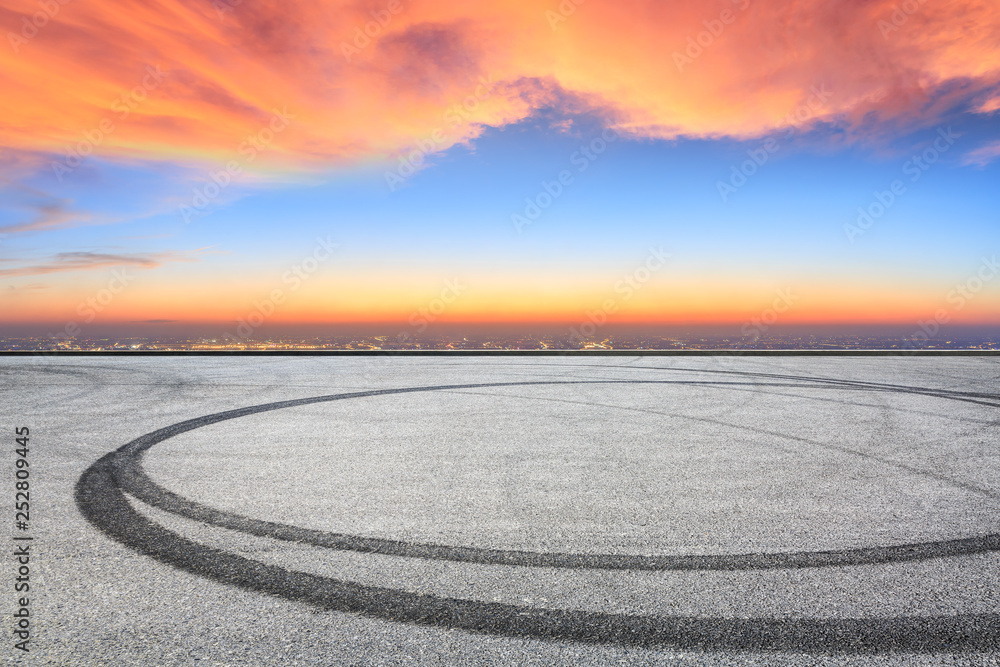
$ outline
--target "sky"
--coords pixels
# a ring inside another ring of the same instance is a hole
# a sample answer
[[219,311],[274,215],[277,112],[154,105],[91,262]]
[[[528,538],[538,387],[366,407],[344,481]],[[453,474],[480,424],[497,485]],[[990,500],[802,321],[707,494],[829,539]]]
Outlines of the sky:
[[252,330],[273,325],[399,325],[419,334],[429,324],[599,326],[759,325],[948,327],[1000,325],[1000,9],[993,0],[597,0],[367,1],[141,0],[0,0],[0,327],[72,332],[147,324]]

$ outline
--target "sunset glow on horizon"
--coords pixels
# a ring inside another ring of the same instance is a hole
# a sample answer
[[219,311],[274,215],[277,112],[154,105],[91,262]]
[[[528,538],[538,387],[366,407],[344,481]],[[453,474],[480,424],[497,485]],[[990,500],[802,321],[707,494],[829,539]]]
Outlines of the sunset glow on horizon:
[[217,323],[220,333],[252,317],[268,325],[386,323],[398,326],[533,323],[564,327],[587,321],[621,325],[744,325],[772,309],[780,325],[1000,325],[1000,4],[986,0],[853,0],[844,2],[761,0],[600,0],[447,2],[388,0],[260,2],[249,0],[62,1],[0,0],[0,326],[41,327]]

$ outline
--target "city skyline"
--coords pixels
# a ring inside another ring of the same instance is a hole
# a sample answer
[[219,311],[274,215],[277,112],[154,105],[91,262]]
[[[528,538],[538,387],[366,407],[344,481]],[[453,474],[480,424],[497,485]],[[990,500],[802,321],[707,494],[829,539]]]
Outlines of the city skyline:
[[365,335],[431,335],[436,327],[551,328],[592,341],[614,327],[661,328],[661,337],[683,327],[720,327],[744,341],[787,327],[853,327],[861,337],[883,326],[949,340],[967,330],[1000,328],[1000,189],[1000,8],[979,1],[804,3],[738,0],[704,2],[490,1],[470,6],[415,0],[304,3],[184,2],[68,4],[10,0],[0,3],[4,43],[0,53],[0,337],[45,336],[66,341],[106,335],[266,338],[272,329],[370,330]]

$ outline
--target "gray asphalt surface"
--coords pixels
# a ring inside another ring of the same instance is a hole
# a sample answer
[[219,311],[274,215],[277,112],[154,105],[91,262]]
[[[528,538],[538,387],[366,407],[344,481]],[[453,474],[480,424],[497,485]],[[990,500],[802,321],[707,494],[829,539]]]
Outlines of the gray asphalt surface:
[[[7,638],[2,654],[10,663],[75,665],[596,664],[921,664],[1000,665],[1000,358],[896,357],[438,357],[0,358],[3,419],[12,451],[14,425],[31,428],[32,640],[27,660]],[[3,603],[13,612],[13,561]],[[7,507],[13,525],[13,453]]]

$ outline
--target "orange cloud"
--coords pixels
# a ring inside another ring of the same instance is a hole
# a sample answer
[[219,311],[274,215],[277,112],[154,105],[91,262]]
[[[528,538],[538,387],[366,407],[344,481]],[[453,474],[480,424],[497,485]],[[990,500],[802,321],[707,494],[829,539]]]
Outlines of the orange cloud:
[[983,114],[989,114],[994,112],[1000,110],[1000,95],[986,100],[977,107],[975,112]]
[[[676,0],[561,1],[489,0],[467,3],[420,0],[296,0],[281,2],[162,0],[53,4],[59,10],[40,13],[37,0],[4,0],[0,15],[5,44],[0,49],[0,146],[13,149],[132,158],[224,163],[253,153],[256,162],[246,168],[314,169],[396,157],[416,148],[432,153],[476,138],[486,127],[517,122],[543,106],[601,114],[608,124],[638,137],[753,137],[786,125],[803,128],[822,120],[859,133],[871,122],[929,122],[956,103],[995,96],[1000,73],[1000,5],[990,0],[944,0],[904,3],[893,0]],[[290,121],[279,132],[270,129],[276,115]]]

